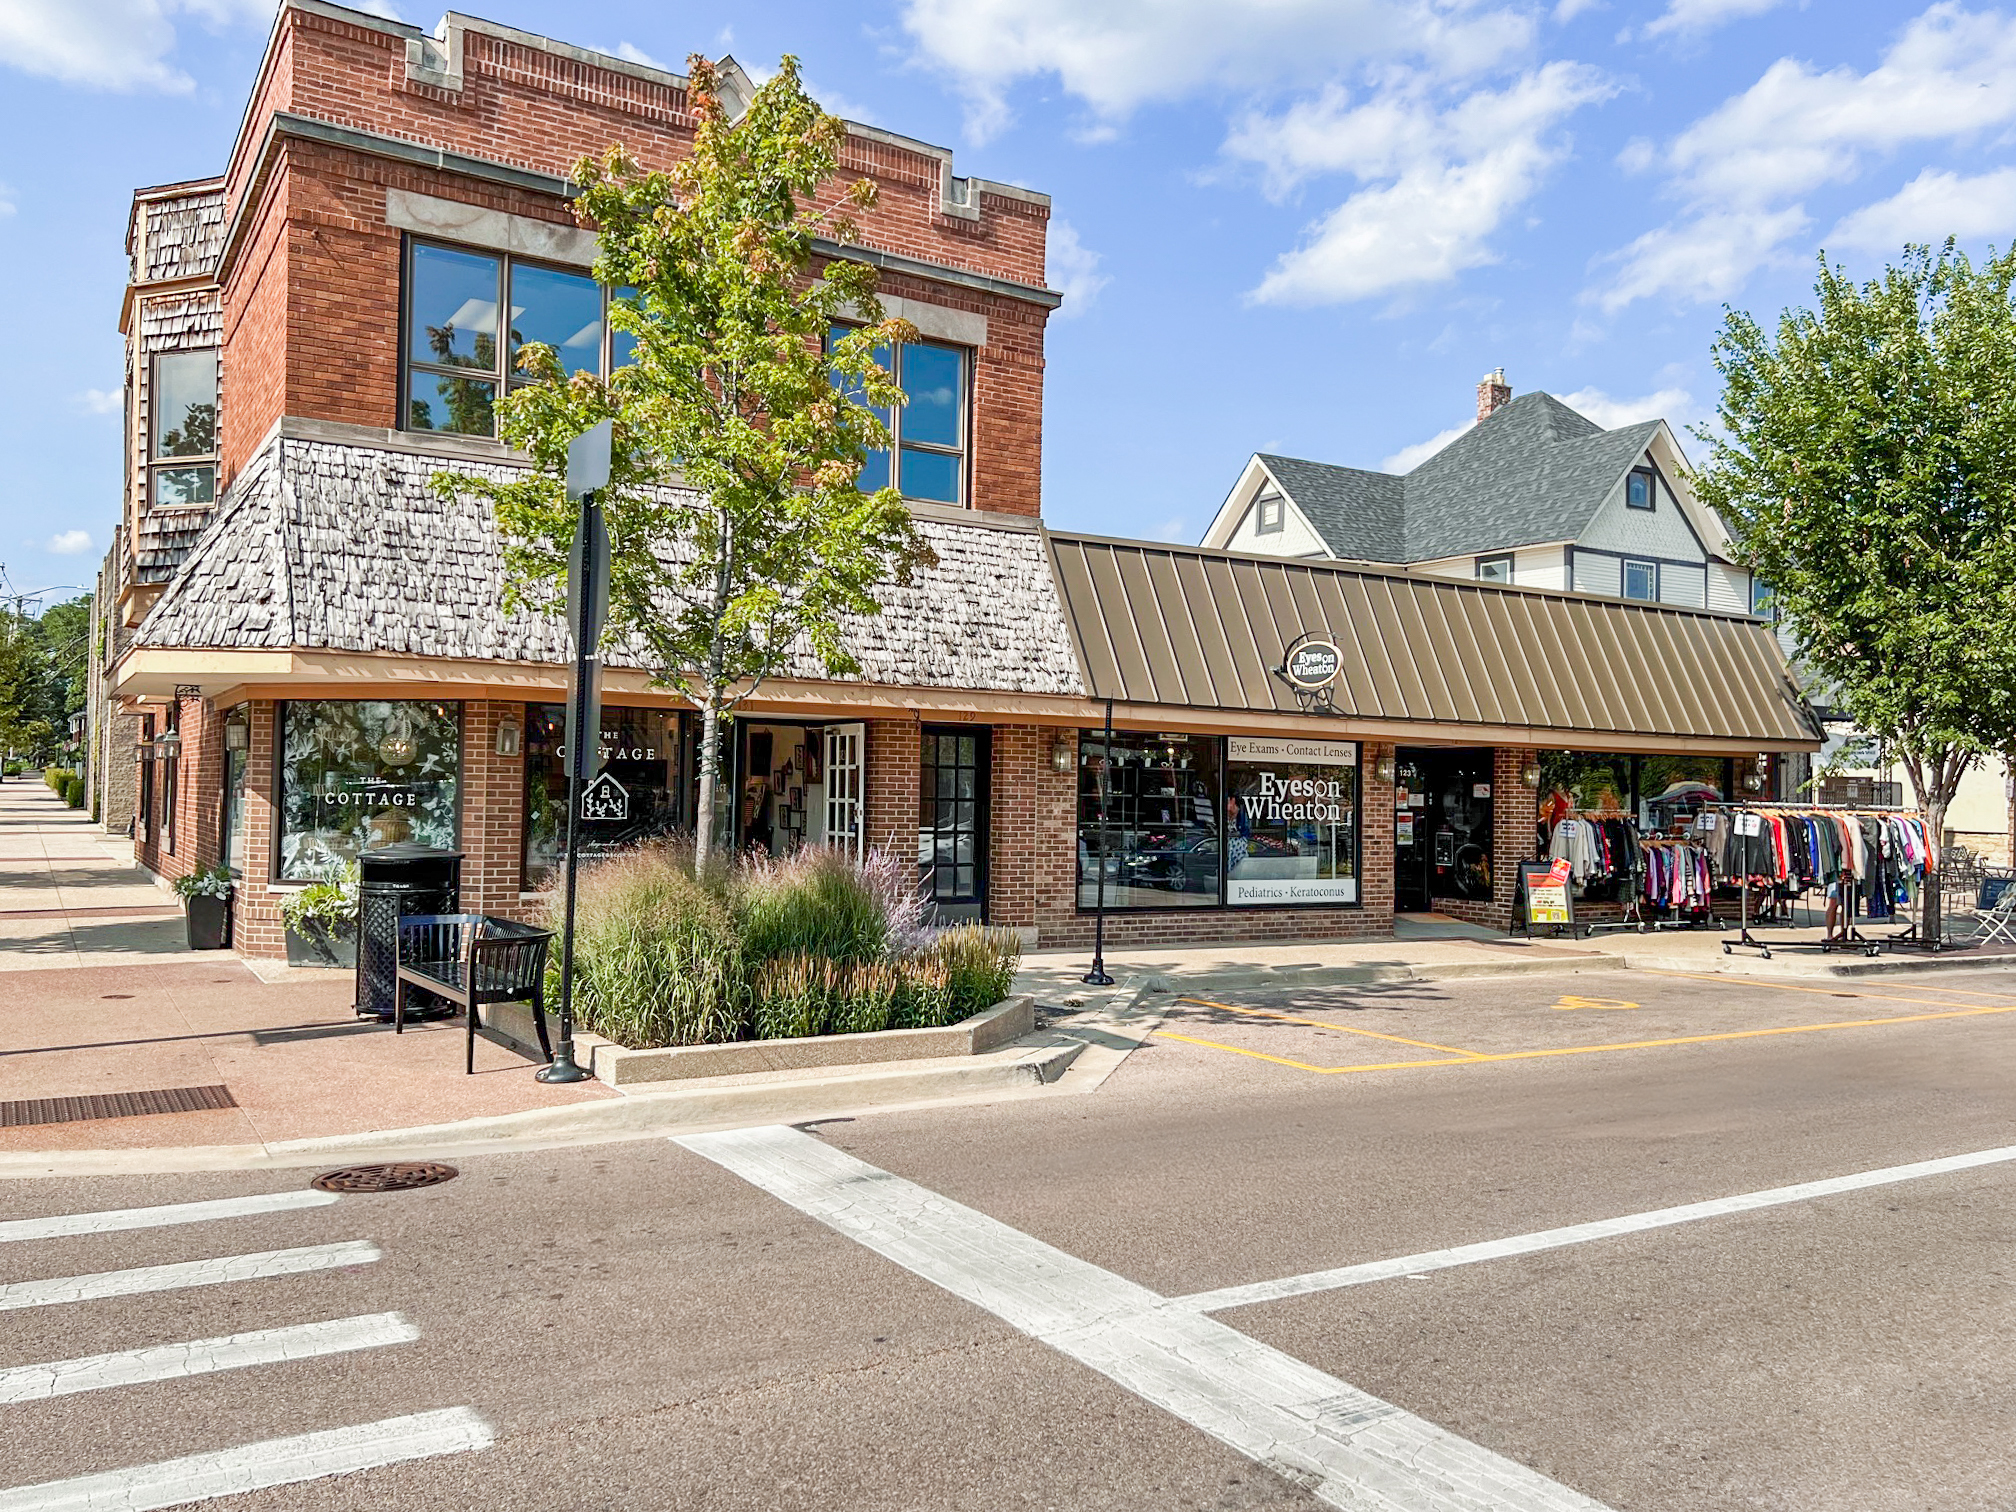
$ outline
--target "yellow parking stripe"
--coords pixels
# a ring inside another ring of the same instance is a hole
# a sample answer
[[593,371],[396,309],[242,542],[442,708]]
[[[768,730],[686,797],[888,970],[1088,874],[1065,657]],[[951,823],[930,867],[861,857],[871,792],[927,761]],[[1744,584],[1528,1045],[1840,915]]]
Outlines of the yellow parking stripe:
[[1366,1036],[1465,1057],[1474,1053],[1460,1048],[1425,1042],[1329,1021],[1291,1015],[1276,1011],[1250,1008],[1194,997],[1183,997],[1176,1001],[1193,1003],[1251,1016],[1271,1019],[1286,1023],[1309,1026]]
[[1962,1008],[1935,1013],[1795,1026],[1786,1026],[1613,1044],[1488,1053],[1465,1052],[1449,1059],[1325,1067],[1158,1029],[1156,1036],[1265,1060],[1325,1075],[1473,1064],[1668,1047],[1763,1037],[1993,1015],[2016,1012],[2016,1004],[1999,1006]]

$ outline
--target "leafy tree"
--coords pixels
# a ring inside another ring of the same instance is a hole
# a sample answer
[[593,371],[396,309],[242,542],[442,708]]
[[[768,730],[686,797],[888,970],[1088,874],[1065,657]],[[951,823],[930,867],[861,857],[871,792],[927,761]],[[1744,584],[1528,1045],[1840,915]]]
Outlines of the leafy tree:
[[91,627],[91,598],[85,596],[50,606],[40,616],[38,627],[48,660],[49,674],[58,691],[54,695],[58,716],[64,719],[85,707],[88,694],[88,662]]
[[[854,239],[852,213],[874,204],[872,181],[833,186],[846,128],[802,91],[797,60],[787,55],[738,120],[728,117],[714,64],[697,55],[689,60],[689,102],[698,122],[691,155],[662,172],[642,169],[619,144],[575,166],[578,217],[601,235],[596,279],[613,290],[610,324],[634,338],[634,359],[608,377],[564,373],[551,346],[527,343],[517,366],[540,379],[497,400],[500,436],[531,454],[534,470],[516,482],[439,474],[437,490],[469,490],[491,499],[507,541],[507,603],[557,606],[578,514],[563,495],[567,443],[606,417],[613,421],[611,479],[601,496],[612,545],[610,636],[641,650],[659,684],[678,689],[702,714],[697,852],[706,861],[727,799],[721,780],[724,727],[738,706],[803,650],[836,676],[859,671],[839,632],[840,615],[879,613],[876,589],[931,559],[897,490],[856,491],[866,452],[891,445],[877,412],[905,401],[875,349],[917,336],[909,322],[884,318],[871,266],[837,259],[812,277],[813,238]],[[860,327],[829,340],[843,316]]]
[[55,725],[49,716],[51,683],[47,653],[35,622],[17,609],[0,604],[0,755],[15,753],[39,754],[49,745],[55,733]]
[[[1940,252],[1914,246],[1879,278],[1859,286],[1821,257],[1815,308],[1786,310],[1773,338],[1748,314],[1730,311],[1713,353],[1725,384],[1719,412],[1722,434],[1702,433],[1712,457],[1696,481],[1700,496],[1728,521],[1741,559],[1771,588],[1805,663],[1834,689],[1840,704],[1859,726],[1897,751],[1936,838],[1965,771],[1985,753],[2016,750],[2016,307],[2016,248],[1975,268],[1949,241]],[[1925,933],[1938,937],[1939,895],[1935,876],[1927,882]]]

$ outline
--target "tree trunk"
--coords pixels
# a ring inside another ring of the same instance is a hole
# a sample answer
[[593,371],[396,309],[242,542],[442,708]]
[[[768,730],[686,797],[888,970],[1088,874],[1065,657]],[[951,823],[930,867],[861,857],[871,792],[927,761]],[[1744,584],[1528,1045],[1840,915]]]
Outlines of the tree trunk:
[[696,820],[695,857],[696,871],[704,873],[710,864],[715,845],[715,825],[716,795],[719,787],[721,747],[720,690],[711,686],[703,707]]
[[[1923,813],[1930,847],[1943,859],[1944,821],[1964,774],[1974,759],[1969,752],[1941,747],[1923,759],[1907,752],[1905,763],[1915,797]],[[1939,866],[1929,858],[1923,885],[1920,934],[1925,943],[1935,945],[1943,939],[1943,904]]]

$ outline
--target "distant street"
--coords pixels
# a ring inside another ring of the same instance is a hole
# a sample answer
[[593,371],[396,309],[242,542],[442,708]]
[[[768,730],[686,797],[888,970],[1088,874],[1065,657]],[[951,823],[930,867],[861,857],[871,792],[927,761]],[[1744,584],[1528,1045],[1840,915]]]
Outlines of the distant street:
[[[1611,1507],[1643,1512],[2008,1509],[2016,1486],[2016,1308],[2011,1288],[2016,973],[1971,973],[1875,983],[1710,981],[1642,972],[1179,1002],[1156,1037],[1094,1094],[759,1131],[462,1160],[460,1177],[437,1187],[102,1232],[47,1232],[57,1216],[303,1191],[312,1172],[49,1180],[0,1187],[2,1487],[106,1476],[85,1489],[0,1492],[0,1508],[156,1506],[248,1483],[287,1451],[218,1452],[306,1435],[327,1468],[373,1467],[229,1498],[229,1508],[998,1508]],[[1938,1160],[1946,1164],[1748,1207],[1716,1200]],[[1441,1252],[1693,1204],[1628,1231]]]

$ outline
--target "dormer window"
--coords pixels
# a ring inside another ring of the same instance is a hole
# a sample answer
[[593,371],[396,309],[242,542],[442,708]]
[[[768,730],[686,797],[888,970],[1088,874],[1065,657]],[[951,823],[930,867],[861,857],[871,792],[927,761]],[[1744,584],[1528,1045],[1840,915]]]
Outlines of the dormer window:
[[1260,495],[1256,501],[1254,530],[1256,534],[1267,534],[1280,533],[1284,530],[1285,512],[1285,501],[1281,493],[1269,491]]
[[1655,509],[1655,474],[1650,468],[1635,468],[1627,475],[1626,502],[1628,508],[1651,511]]
[[1481,556],[1476,560],[1475,569],[1477,580],[1510,585],[1514,580],[1514,555],[1507,553],[1488,556]]
[[218,385],[218,355],[215,347],[200,350],[166,353],[154,357],[149,401],[151,426],[149,499],[153,508],[205,507],[215,501],[215,481]]

